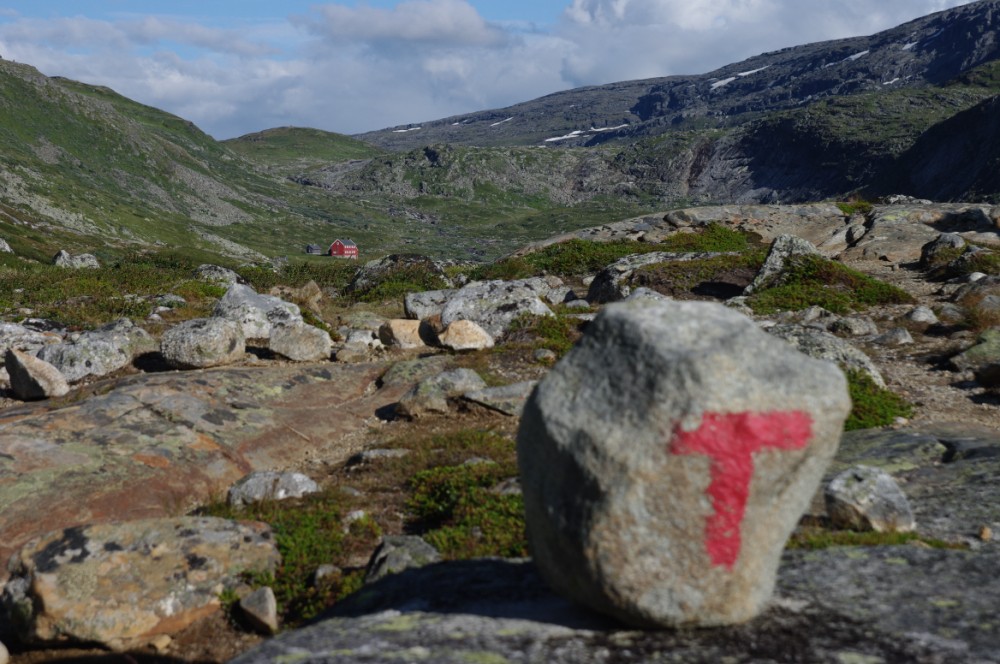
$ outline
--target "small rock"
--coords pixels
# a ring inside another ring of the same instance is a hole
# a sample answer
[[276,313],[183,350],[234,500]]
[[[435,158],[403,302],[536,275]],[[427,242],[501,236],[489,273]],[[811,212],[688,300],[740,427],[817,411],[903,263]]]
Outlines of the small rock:
[[837,475],[826,488],[824,495],[828,515],[835,527],[864,531],[889,532],[910,532],[915,529],[915,522],[909,502],[892,476],[880,469],[867,466],[856,466]]
[[891,347],[897,347],[915,343],[909,331],[904,328],[897,327],[890,330],[874,339],[874,343],[884,346]]
[[941,254],[966,249],[967,243],[961,236],[956,233],[943,233],[933,240],[927,243],[921,248],[921,252],[919,264],[921,268],[926,269],[934,266]]
[[177,369],[199,369],[232,364],[242,359],[246,349],[245,340],[240,327],[236,322],[221,318],[214,318],[190,319],[166,331],[161,338],[160,349],[161,354],[168,365]]
[[821,254],[813,244],[803,239],[793,235],[779,235],[772,243],[770,250],[764,264],[753,281],[744,291],[744,295],[750,295],[775,283],[785,270],[788,262],[792,257],[807,255],[821,256]]
[[193,271],[194,278],[203,281],[227,287],[238,284],[247,284],[246,280],[233,270],[219,266],[210,264],[202,264]]
[[302,323],[294,324],[273,325],[269,339],[269,349],[273,352],[292,361],[302,362],[330,361],[332,350],[332,341],[328,332],[315,326]]
[[407,456],[412,452],[407,449],[374,449],[370,450],[366,450],[351,456],[348,460],[346,466],[350,467],[370,463],[377,460],[399,458]]
[[[8,242],[4,239],[0,239],[0,253],[14,253]],[[0,664],[6,664],[2,660],[2,656],[0,656]]]
[[238,507],[267,500],[282,500],[290,498],[297,498],[320,490],[316,482],[303,474],[291,472],[263,471],[256,471],[245,476],[230,488],[227,495],[227,503],[231,506]]
[[386,346],[408,349],[425,348],[426,344],[421,335],[421,320],[407,319],[393,319],[383,323],[378,332],[379,339]]
[[149,644],[157,653],[161,654],[165,653],[173,642],[173,639],[169,635],[163,634],[152,639]]
[[225,295],[217,302],[213,312],[213,316],[231,320],[239,324],[246,339],[269,339],[273,326],[281,324],[302,324],[303,320],[298,306],[273,296],[258,294],[248,286],[237,284],[229,287]]
[[439,316],[448,300],[458,291],[454,289],[447,289],[407,293],[404,298],[404,312],[408,319],[423,320],[432,316]]
[[495,342],[492,336],[478,324],[470,320],[455,320],[437,337],[440,345],[451,350],[460,351],[484,350],[495,346]]
[[265,635],[271,635],[276,634],[279,628],[278,624],[277,605],[276,598],[272,589],[266,586],[256,590],[239,601],[239,606],[243,615],[254,629]]
[[831,323],[827,329],[832,333],[845,336],[856,337],[873,335],[878,333],[878,328],[872,319],[866,316],[849,316],[845,317],[841,317]]
[[885,382],[877,367],[865,353],[848,342],[835,336],[824,330],[801,325],[775,325],[767,328],[767,332],[788,342],[807,355],[816,359],[826,360],[845,367],[862,371],[869,375],[878,386],[884,388]]
[[992,540],[993,536],[992,529],[988,526],[985,525],[980,528],[978,536],[980,540],[984,542],[988,542]]
[[125,317],[95,330],[83,333],[67,342],[44,346],[38,353],[38,357],[48,362],[60,370],[69,382],[77,382],[89,376],[102,377],[128,366],[138,354],[154,350],[157,344],[146,331]]
[[397,413],[410,418],[416,418],[432,413],[448,413],[448,398],[485,388],[486,384],[476,372],[470,369],[461,368],[447,371],[420,382],[402,397],[396,407]]
[[332,564],[324,564],[317,567],[312,576],[312,585],[315,587],[320,587],[328,580],[335,579],[344,573],[342,569]]
[[490,408],[506,415],[515,416],[520,416],[525,403],[536,385],[538,381],[525,381],[519,383],[469,392],[463,395],[464,399]]
[[907,321],[914,323],[920,324],[935,325],[939,323],[939,319],[932,309],[926,306],[918,306],[907,313],[903,318]]
[[847,228],[847,236],[846,238],[849,244],[853,245],[860,241],[865,235],[868,229],[863,223],[854,223]]
[[26,353],[10,348],[6,352],[4,363],[9,377],[11,388],[17,398],[24,400],[36,400],[63,396],[70,391],[69,384],[57,368],[45,361]]
[[536,361],[544,363],[553,363],[558,359],[558,355],[552,350],[545,348],[540,348],[535,351],[533,356]]
[[990,328],[981,333],[972,346],[966,350],[952,357],[949,362],[954,370],[963,371],[974,370],[992,364],[1000,363],[1000,328]]
[[987,274],[980,272],[973,272],[968,274],[966,278],[967,283],[975,283],[987,278],[988,276]]
[[74,256],[64,250],[60,250],[53,258],[53,263],[55,266],[72,269],[95,268],[101,268],[98,260],[93,254],[81,254]]
[[411,568],[420,567],[440,561],[441,557],[438,551],[419,536],[386,536],[370,558],[365,577],[365,583],[370,584],[391,574],[395,574]]

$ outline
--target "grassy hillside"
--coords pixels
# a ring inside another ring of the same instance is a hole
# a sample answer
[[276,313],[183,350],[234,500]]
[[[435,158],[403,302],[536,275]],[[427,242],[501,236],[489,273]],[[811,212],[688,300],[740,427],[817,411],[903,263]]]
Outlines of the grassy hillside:
[[277,172],[295,174],[331,163],[370,159],[385,153],[382,149],[363,141],[340,134],[310,128],[282,127],[254,133],[223,141],[223,145],[249,159],[268,166]]

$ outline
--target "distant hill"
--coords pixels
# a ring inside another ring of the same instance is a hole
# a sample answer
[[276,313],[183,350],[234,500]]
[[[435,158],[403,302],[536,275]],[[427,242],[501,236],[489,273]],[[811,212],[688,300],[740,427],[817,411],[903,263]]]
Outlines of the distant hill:
[[282,127],[249,134],[222,142],[226,147],[247,157],[285,172],[297,173],[307,169],[335,162],[369,159],[384,153],[382,149],[360,140],[340,134],[309,128]]

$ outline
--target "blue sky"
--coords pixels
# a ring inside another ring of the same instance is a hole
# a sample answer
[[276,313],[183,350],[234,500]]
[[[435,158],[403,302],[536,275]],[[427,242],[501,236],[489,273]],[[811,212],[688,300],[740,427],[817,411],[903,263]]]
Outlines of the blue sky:
[[308,126],[350,134],[484,109],[497,108],[572,87],[676,74],[697,74],[768,51],[809,42],[872,33],[970,0],[575,0],[380,0],[329,2],[310,0],[17,0],[0,3],[0,56],[36,66],[41,72],[108,86],[127,96],[189,119],[219,139],[277,126]]

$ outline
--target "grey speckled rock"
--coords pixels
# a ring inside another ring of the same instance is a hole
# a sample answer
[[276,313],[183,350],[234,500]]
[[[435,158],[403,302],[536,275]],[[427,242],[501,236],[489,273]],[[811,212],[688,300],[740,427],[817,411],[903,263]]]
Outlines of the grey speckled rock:
[[541,381],[524,410],[517,440],[529,542],[536,562],[554,589],[583,604],[638,626],[720,625],[742,622],[758,614],[769,599],[782,547],[819,485],[823,473],[834,454],[850,403],[843,374],[835,365],[809,358],[760,330],[751,320],[720,305],[700,302],[631,301],[606,306],[577,345]]
[[230,287],[226,293],[217,303],[213,312],[213,316],[229,319],[240,325],[246,339],[268,339],[273,326],[277,324],[299,324],[303,322],[298,306],[273,296],[258,294],[248,286],[237,284]]
[[269,471],[257,471],[244,477],[230,488],[227,495],[227,503],[232,506],[240,507],[252,503],[268,500],[281,500],[289,498],[297,498],[320,490],[316,482],[301,473]]
[[744,295],[748,295],[773,285],[779,280],[790,259],[797,256],[820,256],[821,254],[813,244],[803,239],[793,235],[780,235],[773,241],[764,264],[753,281],[744,291]]
[[828,332],[808,326],[798,325],[776,325],[766,328],[767,332],[788,342],[801,352],[811,357],[832,362],[850,369],[856,369],[868,374],[879,387],[885,387],[885,382],[876,366],[866,354],[858,348]]
[[397,413],[412,418],[416,418],[432,413],[448,413],[448,399],[485,388],[486,384],[476,372],[470,369],[461,368],[446,371],[440,374],[423,380],[401,398],[396,407]]
[[74,269],[91,268],[100,268],[99,260],[91,254],[86,254],[72,255],[64,250],[60,250],[53,258],[53,264],[58,267]]
[[981,333],[974,344],[969,348],[951,358],[950,363],[952,367],[960,371],[969,370],[975,370],[991,364],[1000,363],[1000,328],[990,328]]
[[154,350],[156,346],[155,342],[145,330],[136,326],[128,319],[124,318],[92,331],[83,333],[74,341],[44,346],[37,356],[53,365],[72,383],[90,376],[101,377],[128,366],[138,354]]
[[408,319],[422,320],[436,315],[440,315],[449,298],[458,291],[454,289],[437,290],[409,293],[404,296],[404,312]]
[[529,279],[528,280],[473,282],[462,288],[451,297],[443,309],[441,315],[441,323],[445,327],[458,320],[470,320],[476,323],[495,339],[503,334],[514,319],[525,314],[552,316],[552,312],[542,299],[552,288],[542,279]]
[[198,369],[231,364],[241,359],[245,352],[245,340],[240,327],[236,322],[221,318],[203,318],[189,320],[175,326],[163,334],[160,346],[161,354],[169,366],[179,369]]
[[889,532],[912,532],[915,527],[914,517],[908,500],[891,475],[880,469],[867,466],[856,466],[837,475],[827,486],[824,494],[828,516],[835,527],[864,531]]
[[17,398],[24,400],[44,399],[63,396],[69,392],[70,388],[64,376],[52,365],[29,354],[11,348],[6,351],[5,358],[5,365],[10,381],[11,389]]
[[303,323],[273,326],[269,339],[269,350],[293,361],[302,362],[310,362],[330,360],[332,351],[332,341],[328,332],[317,327]]
[[379,546],[373,554],[369,562],[365,577],[365,583],[371,583],[377,581],[389,575],[396,574],[404,570],[423,566],[437,562],[441,559],[440,553],[432,546],[419,536],[391,536],[383,539]]
[[525,381],[509,385],[468,392],[462,396],[467,400],[482,405],[507,415],[519,416],[523,410],[524,405],[537,384],[537,381]]
[[242,523],[212,518],[178,518],[70,528],[40,537],[25,546],[11,561],[12,578],[4,589],[3,604],[19,624],[21,637],[33,642],[47,641],[96,643],[115,649],[144,645],[157,635],[174,633],[221,608],[218,596],[223,588],[236,586],[243,571],[274,569],[280,559],[268,526],[258,523]]
[[494,347],[495,343],[493,337],[480,326],[471,320],[455,320],[438,337],[438,343],[442,346],[451,350],[459,351],[474,350],[482,350]]
[[0,354],[10,348],[35,354],[44,346],[62,342],[62,337],[59,333],[34,330],[20,324],[3,322],[0,326]]
[[263,634],[270,635],[277,633],[279,627],[277,609],[277,601],[273,591],[269,586],[258,589],[239,601],[239,607],[245,617],[253,627]]
[[246,281],[237,273],[230,269],[219,266],[208,264],[202,264],[194,270],[193,276],[197,279],[227,287],[238,284],[246,284]]

